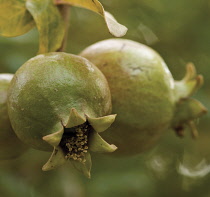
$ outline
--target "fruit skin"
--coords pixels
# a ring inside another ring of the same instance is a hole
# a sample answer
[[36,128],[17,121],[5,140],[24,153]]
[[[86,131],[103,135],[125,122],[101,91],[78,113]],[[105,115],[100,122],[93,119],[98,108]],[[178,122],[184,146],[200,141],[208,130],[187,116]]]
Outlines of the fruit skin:
[[[45,54],[39,55],[29,60],[18,69],[10,85],[8,93],[8,111],[12,126],[15,132],[22,141],[34,148],[45,151],[53,151],[51,158],[43,168],[43,170],[49,170],[63,164],[67,159],[66,151],[69,147],[64,148],[59,142],[63,143],[62,139],[72,133],[78,132],[87,127],[91,131],[88,131],[89,142],[88,143],[89,148],[84,160],[89,160],[85,163],[76,163],[76,167],[80,166],[79,170],[89,177],[90,173],[91,162],[90,158],[89,151],[100,152],[112,152],[117,148],[113,145],[108,145],[98,134],[106,129],[114,121],[115,115],[110,115],[112,106],[110,92],[107,81],[101,71],[85,58],[74,55],[61,52],[53,52]],[[70,163],[74,162],[72,158]]]
[[0,160],[14,159],[22,154],[28,149],[27,146],[22,143],[18,138],[14,132],[11,126],[7,110],[7,91],[9,84],[13,77],[13,74],[2,73],[1,75],[0,73]]
[[[119,148],[113,155],[134,155],[142,152],[155,145],[156,143],[165,131],[172,126],[172,122],[176,122],[176,128],[181,128],[179,124],[183,124],[188,121],[188,114],[185,114],[187,118],[184,123],[180,120],[174,121],[177,106],[180,100],[189,96],[194,90],[194,86],[198,87],[202,80],[201,76],[196,77],[192,70],[192,76],[178,85],[174,80],[164,61],[156,51],[142,44],[130,40],[122,39],[108,39],[94,44],[88,47],[79,54],[92,62],[101,70],[108,80],[112,96],[113,112],[118,114],[116,121],[108,131],[102,135],[107,141],[115,144]],[[205,113],[206,109],[196,102],[192,104],[198,106],[199,111],[192,119],[200,116],[200,114]],[[192,101],[186,100],[187,103]],[[192,69],[188,72],[190,73]]]
[[[63,53],[50,53],[43,55],[39,55],[26,62],[16,73],[10,85],[8,100],[9,106],[9,114],[13,128],[21,140],[37,149],[50,151],[52,148],[46,142],[42,140],[42,137],[60,130],[63,126],[67,124],[68,119],[71,108],[76,108],[80,114],[84,112],[89,116],[98,117],[109,114],[111,111],[111,104],[110,93],[104,77],[97,68],[95,68],[88,61],[83,58],[79,58],[76,56]],[[85,81],[80,79],[86,79]]]

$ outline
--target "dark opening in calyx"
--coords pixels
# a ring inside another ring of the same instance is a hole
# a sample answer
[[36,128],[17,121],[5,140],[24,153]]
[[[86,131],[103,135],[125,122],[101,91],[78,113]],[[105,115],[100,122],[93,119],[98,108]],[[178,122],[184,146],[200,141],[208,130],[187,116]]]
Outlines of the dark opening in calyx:
[[62,149],[65,155],[66,160],[67,159],[71,159],[82,162],[85,162],[85,153],[87,153],[88,149],[88,138],[90,133],[93,129],[89,123],[88,122],[84,122],[86,123],[70,128],[64,128],[64,132],[63,136],[59,145]]
[[82,116],[78,113],[76,109],[72,108],[69,117],[68,121],[64,124],[62,124],[62,128],[56,132],[50,134],[45,136],[43,136],[43,140],[49,144],[54,147],[53,151],[49,159],[46,163],[42,168],[43,171],[46,171],[54,169],[62,165],[66,162],[69,161],[78,171],[82,172],[85,176],[90,178],[90,172],[92,164],[90,152],[103,153],[114,152],[117,148],[115,145],[107,143],[99,134],[107,129],[115,120],[116,114],[99,117],[89,117],[88,115]]

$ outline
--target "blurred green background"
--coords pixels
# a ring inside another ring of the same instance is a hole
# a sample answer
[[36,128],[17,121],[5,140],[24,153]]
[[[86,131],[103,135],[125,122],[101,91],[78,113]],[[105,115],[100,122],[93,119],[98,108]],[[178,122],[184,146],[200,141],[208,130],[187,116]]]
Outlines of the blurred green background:
[[[68,165],[64,166],[57,170],[50,172],[42,172],[41,168],[49,156],[49,153],[34,150],[30,150],[21,157],[12,161],[0,161],[0,197],[20,197],[24,196],[31,197],[57,196],[66,197],[157,197],[177,196],[182,197],[210,197],[210,119],[210,115],[208,114],[200,120],[198,126],[200,137],[195,142],[187,132],[184,139],[178,138],[172,131],[168,131],[157,146],[142,155],[128,158],[116,158],[99,155],[93,155],[92,179],[88,180],[76,172]],[[180,80],[184,76],[186,63],[193,62],[199,74],[204,76],[205,84],[195,96],[210,110],[210,0],[178,0],[174,1],[164,0],[131,0],[127,1],[117,0],[100,0],[106,10],[112,13],[119,22],[127,26],[129,30],[125,38],[137,41],[150,46],[159,52],[164,59],[176,80]],[[98,15],[88,10],[72,7],[70,25],[66,51],[75,54],[94,42],[112,37],[108,32],[103,19]],[[9,38],[0,37],[0,73],[9,72],[13,73],[28,59],[36,55],[38,48],[38,30],[34,29],[21,37]]]

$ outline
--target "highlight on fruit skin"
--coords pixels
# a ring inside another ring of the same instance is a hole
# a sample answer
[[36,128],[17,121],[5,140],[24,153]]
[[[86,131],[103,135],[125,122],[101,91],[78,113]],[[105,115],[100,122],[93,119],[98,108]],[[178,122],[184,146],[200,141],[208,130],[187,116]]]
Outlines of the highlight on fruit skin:
[[101,71],[86,59],[78,56],[61,52],[52,52],[45,54],[39,55],[29,60],[22,66],[17,71],[10,85],[8,93],[8,111],[12,126],[15,132],[22,141],[34,148],[45,151],[52,151],[52,155],[48,161],[43,167],[44,171],[53,169],[69,161],[76,169],[82,172],[85,176],[90,177],[91,163],[90,152],[97,152],[102,153],[115,151],[117,146],[108,144],[99,134],[108,128],[114,121],[116,115],[110,115],[111,111],[111,96],[107,81]]
[[130,40],[122,39],[108,39],[96,43],[83,50],[80,55],[88,59],[100,69],[106,77],[110,87],[112,98],[113,113],[119,114],[116,121],[102,136],[110,143],[114,143],[118,148],[112,155],[114,156],[119,155],[126,156],[138,154],[154,146],[165,132],[171,128],[180,136],[183,136],[184,131],[187,127],[191,129],[193,138],[197,136],[197,133],[194,121],[207,112],[206,108],[198,101],[189,97],[195,93],[200,88],[203,83],[203,77],[196,74],[196,70],[192,63],[188,63],[186,74],[183,80],[179,81],[174,80],[166,64],[160,55],[150,47]]
[[28,148],[28,147],[21,142],[16,135],[13,130],[10,123],[7,110],[7,91],[9,84],[13,77],[13,74],[5,73],[1,73],[0,76],[0,160],[5,160],[14,159],[18,157],[25,152]]

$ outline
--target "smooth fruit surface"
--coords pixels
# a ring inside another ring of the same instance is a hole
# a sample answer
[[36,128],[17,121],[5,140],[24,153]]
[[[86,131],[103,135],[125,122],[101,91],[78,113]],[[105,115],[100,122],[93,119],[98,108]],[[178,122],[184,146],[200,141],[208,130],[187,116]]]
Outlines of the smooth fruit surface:
[[9,92],[9,113],[13,127],[18,136],[26,143],[36,148],[45,150],[50,148],[48,144],[42,140],[42,137],[48,134],[58,131],[67,123],[71,108],[75,108],[81,112],[85,113],[90,116],[97,117],[111,112],[110,93],[105,79],[98,69],[93,67],[93,65],[86,60],[73,55],[69,55],[64,53],[48,53],[50,54],[36,56],[23,65],[17,72],[12,80]]
[[[135,127],[142,129],[149,128],[157,128],[158,125],[165,125],[172,118],[173,110],[172,104],[174,98],[171,89],[174,89],[174,83],[171,75],[163,60],[155,51],[148,47],[131,41],[119,39],[111,39],[109,40],[100,42],[85,50],[81,54],[100,68],[107,78],[112,92],[113,111],[118,111],[118,120],[123,122],[128,121]],[[152,119],[153,123],[152,126],[147,118]]]
[[11,126],[7,110],[7,90],[10,82],[13,77],[13,74],[0,74],[0,159],[10,159],[15,158],[19,156],[28,149],[27,148],[19,139],[18,139]]
[[97,134],[108,128],[110,124],[114,121],[115,115],[109,115],[111,112],[111,96],[107,81],[101,71],[86,59],[75,55],[59,52],[52,52],[34,57],[25,63],[16,73],[10,85],[8,96],[8,110],[12,126],[19,138],[24,142],[34,148],[46,151],[53,151],[52,155],[48,163],[43,168],[43,170],[50,170],[68,160],[72,162],[76,161],[75,167],[81,166],[80,170],[89,177],[89,172],[91,165],[89,150],[95,152],[112,152],[117,148],[108,144]]
[[[145,150],[154,145],[164,132],[164,131],[170,127],[177,109],[177,103],[183,98],[187,98],[191,92],[190,92],[193,87],[200,83],[201,76],[197,81],[195,76],[190,76],[186,83],[184,80],[179,86],[174,80],[164,61],[159,54],[149,47],[145,45],[129,40],[121,39],[109,39],[93,44],[82,51],[80,55],[88,59],[96,65],[101,70],[108,80],[112,96],[113,112],[118,114],[116,121],[108,131],[102,137],[117,145],[118,149],[115,153],[126,155],[136,154]],[[176,123],[179,124],[180,120]]]
[[109,83],[112,95],[113,111],[118,114],[115,124],[109,130],[104,137],[115,143],[120,147],[117,151],[121,151],[129,154],[144,150],[160,137],[164,130],[168,127],[173,116],[174,109],[173,102],[174,98],[172,92],[174,85],[171,75],[163,60],[155,51],[148,47],[135,42],[121,39],[110,39],[95,44],[82,51],[81,56],[85,57],[95,64],[104,74],[106,76]]

